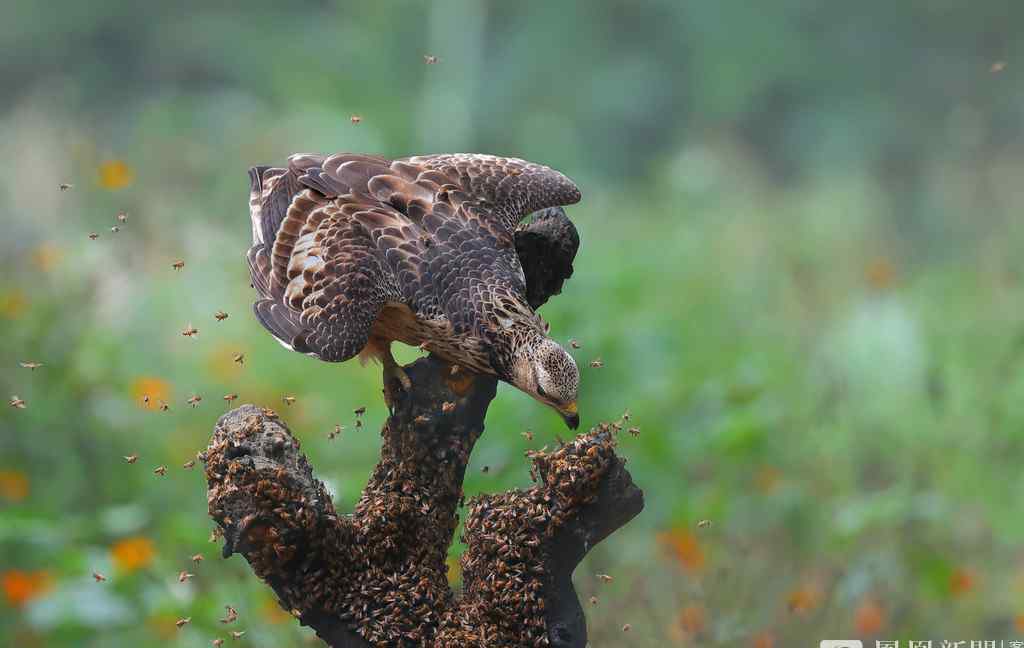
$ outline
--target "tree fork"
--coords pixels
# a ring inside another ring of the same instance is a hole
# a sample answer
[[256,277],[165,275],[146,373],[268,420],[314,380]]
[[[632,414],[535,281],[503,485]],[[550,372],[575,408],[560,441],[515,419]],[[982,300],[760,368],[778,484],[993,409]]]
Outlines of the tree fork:
[[[413,384],[410,392],[395,389],[394,409],[382,430],[381,456],[352,514],[339,514],[287,426],[271,411],[246,404],[221,416],[203,459],[207,467],[209,513],[224,534],[224,557],[240,552],[256,574],[273,588],[282,606],[332,647],[399,646],[551,646],[583,648],[586,644],[585,618],[570,576],[587,551],[641,512],[644,498],[615,452],[617,426],[601,424],[551,452],[530,452],[534,487],[477,497],[470,501],[464,535],[463,588],[457,597],[448,584],[446,556],[456,528],[466,466],[483,429],[487,409],[497,390],[492,376],[473,375],[431,355],[404,367]],[[561,289],[578,246],[576,231],[561,210],[541,214],[517,233],[516,241],[535,308]]]

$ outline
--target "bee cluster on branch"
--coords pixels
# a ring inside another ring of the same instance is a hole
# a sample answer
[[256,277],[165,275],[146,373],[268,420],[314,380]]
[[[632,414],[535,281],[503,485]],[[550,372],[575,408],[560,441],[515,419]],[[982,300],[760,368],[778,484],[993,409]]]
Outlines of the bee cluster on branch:
[[[418,390],[401,401],[383,428],[381,458],[352,514],[338,514],[322,482],[316,479],[299,443],[274,412],[247,404],[222,416],[204,459],[208,484],[209,512],[224,533],[224,554],[242,553],[258,576],[274,589],[283,607],[332,646],[585,646],[586,631],[570,576],[588,550],[641,511],[644,499],[615,452],[618,434],[613,424],[602,424],[551,451],[531,451],[533,488],[479,496],[470,500],[463,541],[468,547],[461,561],[463,584],[459,596],[449,586],[447,556],[463,498],[462,482],[473,446],[483,432],[483,417],[497,387],[493,378],[478,375],[468,387],[451,381],[448,365],[430,356],[406,367]],[[438,410],[425,425],[415,421],[425,409]],[[441,412],[442,403],[456,404]]]
[[[274,411],[246,404],[221,416],[208,449],[201,454],[207,478],[209,512],[224,539],[223,555],[242,553],[258,576],[273,588],[282,607],[332,647],[397,646],[401,647],[528,646],[584,647],[587,643],[585,617],[572,582],[572,572],[590,549],[635,517],[643,509],[643,496],[615,451],[619,435],[629,424],[628,412],[618,421],[599,425],[550,451],[527,451],[534,487],[471,498],[462,541],[467,547],[461,559],[462,585],[457,593],[449,583],[448,553],[465,499],[463,483],[473,447],[483,433],[485,415],[498,386],[495,377],[474,374],[431,355],[404,367],[413,388],[399,392],[383,429],[380,457],[352,514],[338,513],[323,483],[316,479],[299,443]],[[564,215],[543,213],[517,232],[517,244],[534,308],[560,291],[578,246],[578,236]],[[358,429],[364,408],[355,410]],[[340,424],[330,438],[342,434]]]

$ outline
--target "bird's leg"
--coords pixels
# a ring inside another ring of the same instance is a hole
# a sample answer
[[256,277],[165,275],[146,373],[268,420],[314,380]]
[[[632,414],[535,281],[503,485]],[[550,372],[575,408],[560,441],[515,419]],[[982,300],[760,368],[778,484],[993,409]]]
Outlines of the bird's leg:
[[411,390],[412,384],[410,379],[404,370],[397,362],[394,358],[391,352],[390,342],[383,344],[383,351],[381,355],[383,370],[384,398],[390,410],[394,410],[393,406],[395,394],[392,390],[392,381],[397,381],[401,386],[403,390],[407,392]]

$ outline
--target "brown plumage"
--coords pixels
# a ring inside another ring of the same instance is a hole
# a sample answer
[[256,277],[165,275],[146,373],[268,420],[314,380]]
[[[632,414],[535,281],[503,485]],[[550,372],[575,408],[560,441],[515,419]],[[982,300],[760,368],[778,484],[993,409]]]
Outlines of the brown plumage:
[[581,196],[573,181],[548,167],[516,159],[474,154],[430,155],[391,160],[373,156],[344,153],[330,156],[292,155],[287,168],[256,167],[250,170],[253,243],[248,255],[253,285],[260,296],[253,309],[260,322],[286,347],[327,361],[340,362],[356,356],[381,358],[387,367],[394,367],[388,348],[393,340],[423,348],[474,371],[496,375],[558,410],[571,425],[578,423],[575,403],[579,372],[570,355],[546,335],[546,325],[528,304],[524,274],[515,247],[515,228],[526,215],[542,209],[575,203]]

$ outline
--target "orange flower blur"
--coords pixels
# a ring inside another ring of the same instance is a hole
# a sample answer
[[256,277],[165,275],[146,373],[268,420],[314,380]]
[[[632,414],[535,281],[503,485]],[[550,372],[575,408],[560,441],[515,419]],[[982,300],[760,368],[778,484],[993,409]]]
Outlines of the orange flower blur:
[[896,280],[897,276],[897,269],[895,265],[891,260],[884,257],[878,257],[869,262],[864,272],[866,281],[871,288],[881,291],[892,287]]
[[755,485],[758,491],[763,494],[769,494],[775,491],[781,482],[782,474],[778,469],[770,466],[763,466],[756,474],[754,480]]
[[795,613],[804,614],[812,611],[819,606],[823,598],[823,593],[817,586],[810,584],[802,586],[790,593],[787,599],[787,605],[790,611]]
[[28,305],[28,300],[24,292],[18,290],[14,290],[4,294],[0,294],[0,315],[7,319],[16,319],[20,317],[26,309]]
[[124,162],[120,160],[110,160],[102,163],[99,168],[99,183],[101,187],[111,190],[116,190],[124,188],[131,184],[134,179],[134,171]]
[[686,636],[693,636],[698,635],[704,631],[706,626],[706,609],[701,604],[691,604],[684,607],[680,612],[677,618],[677,622],[679,627]]
[[28,496],[29,490],[29,481],[27,477],[23,472],[16,470],[0,470],[0,498],[10,502],[19,502],[24,500]]
[[869,596],[864,598],[855,612],[854,625],[860,635],[873,635],[882,631],[886,624],[887,618],[886,611],[878,600],[875,597]]
[[155,550],[151,541],[144,537],[131,537],[119,541],[111,547],[111,557],[115,565],[122,571],[131,572],[148,566],[154,558]]
[[705,555],[698,542],[697,538],[690,532],[684,529],[680,529],[658,534],[658,541],[667,551],[686,571],[697,571],[703,568],[705,564]]
[[39,270],[43,272],[48,272],[52,271],[62,258],[63,254],[60,248],[54,242],[43,242],[33,250],[31,258],[33,265]]
[[43,594],[51,588],[52,584],[50,576],[45,570],[34,571],[10,570],[0,575],[0,582],[6,602],[13,607],[20,607]]
[[962,568],[956,568],[950,576],[949,585],[950,593],[954,596],[962,596],[971,592],[975,586],[975,576],[970,570]]
[[[147,409],[155,409],[159,407],[160,401],[170,402],[170,388],[169,383],[159,378],[147,376],[141,376],[134,380],[131,387],[132,396],[139,405]],[[147,395],[149,398],[148,402],[144,402]]]

